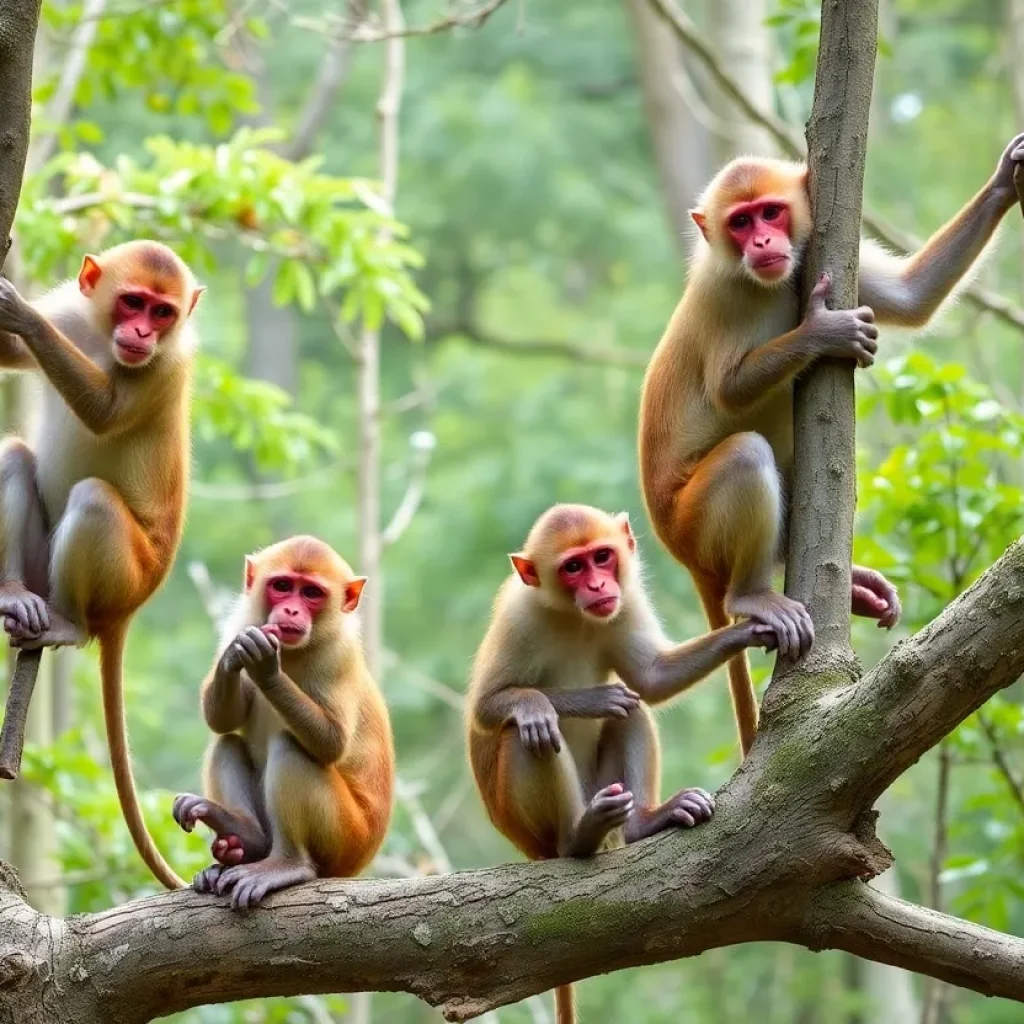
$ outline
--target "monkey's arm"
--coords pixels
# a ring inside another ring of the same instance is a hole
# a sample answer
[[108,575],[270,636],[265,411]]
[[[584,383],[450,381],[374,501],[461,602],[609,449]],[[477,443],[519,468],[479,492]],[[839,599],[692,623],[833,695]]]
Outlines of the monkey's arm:
[[551,690],[547,695],[559,717],[599,718],[616,717],[625,717],[639,702],[639,697],[619,681],[597,686],[571,690]]
[[508,686],[492,689],[479,697],[473,706],[473,716],[477,725],[485,729],[500,729],[517,721],[518,717],[524,713],[529,712],[536,714],[553,714],[555,710],[551,699],[553,695],[531,688]]
[[282,718],[285,724],[308,754],[315,760],[324,765],[334,764],[342,758],[349,738],[349,732],[341,716],[326,709],[306,694],[283,672],[279,671],[266,679],[257,681],[261,691]]
[[887,254],[877,245],[866,243],[861,246],[860,300],[873,307],[881,320],[904,326],[923,326],[970,268],[985,247],[1003,216],[1013,207],[1017,200],[1013,178],[1017,165],[1024,162],[1024,133],[1013,138],[1003,151],[995,172],[987,184],[954,218],[929,239],[920,251],[908,259],[899,259]]
[[797,328],[741,356],[731,363],[710,363],[708,375],[708,390],[718,406],[728,412],[737,412],[754,403],[801,372],[815,359],[822,356],[852,359],[861,367],[872,365],[877,347],[878,332],[871,307],[864,306],[851,310],[832,310],[825,303],[831,281],[824,274],[812,291],[804,319]]
[[920,327],[926,324],[983,251],[1008,208],[1004,199],[987,188],[981,192],[952,220],[931,237],[919,251],[908,259],[900,259],[889,254],[872,242],[863,242],[861,248],[859,286],[859,301],[872,307],[880,321],[907,327]]
[[202,686],[202,709],[208,727],[217,734],[227,734],[241,728],[247,720],[254,695],[254,688],[251,682],[241,676],[241,672],[226,670],[219,661],[217,665],[208,675]]
[[0,329],[18,335],[42,370],[73,412],[92,433],[104,434],[123,418],[126,410],[122,408],[127,396],[124,388],[116,388],[113,378],[95,364],[44,315],[26,302],[9,281],[0,278]]
[[660,636],[660,630],[639,630],[633,634],[629,643],[623,645],[615,662],[615,670],[647,703],[656,704],[670,699],[694,685],[735,655],[751,646],[764,646],[775,641],[771,631],[751,621],[744,622],[713,631],[687,642],[667,647]]

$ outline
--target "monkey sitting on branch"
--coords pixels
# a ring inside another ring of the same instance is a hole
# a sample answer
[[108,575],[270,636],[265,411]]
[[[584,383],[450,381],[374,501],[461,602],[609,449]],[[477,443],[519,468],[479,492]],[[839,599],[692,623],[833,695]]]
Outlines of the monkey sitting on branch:
[[394,757],[392,733],[386,705],[366,665],[358,631],[351,618],[365,583],[328,545],[311,536],[297,536],[281,542],[245,559],[244,591],[217,658],[201,689],[204,718],[216,736],[205,760],[203,795],[182,794],[173,803],[174,820],[188,833],[201,821],[216,833],[211,848],[215,863],[197,875],[192,886],[199,892],[231,895],[233,907],[245,909],[259,904],[269,893],[319,877],[350,877],[365,869],[384,840],[393,805]]
[[[747,620],[673,647],[665,638],[642,584],[635,540],[625,513],[615,516],[585,505],[556,505],[541,516],[530,531],[523,553],[510,555],[515,571],[500,588],[489,628],[475,658],[466,706],[469,759],[488,814],[497,828],[528,858],[584,857],[670,829],[692,827],[712,819],[714,798],[702,789],[684,789],[662,803],[659,742],[654,718],[645,704],[659,704],[683,692],[747,647],[774,648],[775,638],[771,627]],[[571,985],[556,990],[559,1024],[575,1020]]]
[[[773,589],[772,574],[783,558],[788,512],[786,492],[793,460],[793,382],[818,357],[842,358],[869,368],[877,353],[878,322],[916,328],[927,323],[978,258],[1004,215],[1018,199],[1013,177],[1024,158],[1024,134],[1009,142],[990,181],[911,258],[896,258],[869,241],[861,246],[858,309],[834,310],[827,306],[828,279],[818,281],[802,322],[796,277],[813,229],[804,164],[746,156],[730,162],[712,179],[692,217],[702,236],[685,291],[648,366],[643,387],[639,428],[640,476],[647,511],[658,538],[693,577],[711,627],[723,627],[735,617],[748,617],[773,628],[781,657],[806,654],[814,639],[813,623],[804,606]],[[878,571],[855,565],[852,569],[851,611],[891,629],[902,612],[895,588]],[[757,728],[758,708],[744,653],[729,663],[730,683],[743,754],[748,753]]]
[[[64,283],[30,305],[9,281],[0,279],[0,369],[37,371],[43,386],[30,442],[9,437],[0,449],[0,610],[11,645],[24,651],[99,641],[104,710],[114,777],[121,806],[137,849],[158,879],[172,889],[183,884],[156,850],[143,821],[130,766],[123,699],[122,658],[129,620],[165,579],[180,543],[187,487],[189,444],[189,389],[197,338],[189,319],[202,293],[187,265],[168,247],[153,241],[134,241],[84,258],[77,280]],[[15,762],[4,774],[14,777],[23,739],[23,714],[4,730],[4,760]],[[37,662],[28,674],[16,673],[18,687],[33,684]]]

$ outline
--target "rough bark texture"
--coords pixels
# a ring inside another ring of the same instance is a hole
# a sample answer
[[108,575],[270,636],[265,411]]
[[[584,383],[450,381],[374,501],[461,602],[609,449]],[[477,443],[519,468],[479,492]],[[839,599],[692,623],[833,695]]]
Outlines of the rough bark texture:
[[[814,665],[828,665],[833,675],[854,666],[850,644],[850,570],[855,499],[855,401],[853,364],[848,360],[829,360],[821,362],[797,382],[795,406],[795,460],[786,593],[807,604],[815,624],[816,640],[810,658]],[[823,5],[815,94],[808,127],[809,183],[814,229],[809,242],[804,273],[806,295],[824,272],[830,275],[832,308],[856,307],[863,180],[876,48],[877,0],[827,0]]]
[[0,7],[0,268],[6,255],[10,232],[17,206],[29,144],[33,51],[42,0],[6,0]]

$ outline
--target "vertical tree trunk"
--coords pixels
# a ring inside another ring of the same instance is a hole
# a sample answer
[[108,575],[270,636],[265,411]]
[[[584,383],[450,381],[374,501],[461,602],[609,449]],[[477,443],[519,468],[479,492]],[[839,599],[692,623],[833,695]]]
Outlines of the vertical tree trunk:
[[[360,449],[359,472],[360,572],[368,576],[369,581],[361,607],[363,614],[363,638],[370,671],[379,681],[382,669],[384,588],[382,565],[381,511],[380,364],[380,329],[364,325],[359,341],[358,359],[359,443]],[[384,31],[393,35],[384,43],[384,63],[381,88],[376,109],[379,137],[378,176],[382,184],[383,197],[391,209],[395,209],[399,170],[399,119],[404,81],[405,46],[400,33],[405,26],[400,0],[380,0]]]
[[[1019,125],[1024,123],[1024,0],[1006,0],[1006,14],[1008,27],[1005,62],[1012,92],[1015,116],[1015,122]],[[1020,282],[1019,286],[1021,297],[1024,298],[1024,236],[1017,232],[1019,250]],[[1020,360],[1020,387],[1021,403],[1024,404],[1024,356]]]
[[[825,358],[797,382],[795,397],[795,466],[791,505],[786,593],[808,605],[815,625],[816,641],[806,660],[812,670],[825,669],[837,685],[857,676],[857,662],[850,645],[850,573],[855,502],[855,399],[853,363]],[[808,126],[809,182],[814,228],[808,246],[804,284],[806,296],[824,271],[831,277],[830,305],[835,308],[854,308],[857,302],[859,247],[864,167],[876,48],[878,0],[845,0],[843,4],[824,3],[813,107]],[[777,661],[776,676],[784,675],[789,667]]]
[[626,0],[626,7],[632,24],[648,126],[672,230],[681,255],[685,257],[689,252],[693,239],[693,228],[688,212],[699,192],[714,171],[709,134],[696,118],[685,98],[680,85],[684,71],[682,47],[672,30],[651,6],[649,0]]
[[[717,0],[712,9],[715,40],[723,68],[732,76],[751,100],[762,110],[775,109],[770,55],[771,51],[771,36],[765,22],[768,12],[767,0]],[[724,140],[725,147],[720,147],[720,157],[724,160],[740,154],[774,155],[777,149],[770,135],[742,115],[727,97],[719,97],[715,107],[723,124],[728,126],[729,138]]]

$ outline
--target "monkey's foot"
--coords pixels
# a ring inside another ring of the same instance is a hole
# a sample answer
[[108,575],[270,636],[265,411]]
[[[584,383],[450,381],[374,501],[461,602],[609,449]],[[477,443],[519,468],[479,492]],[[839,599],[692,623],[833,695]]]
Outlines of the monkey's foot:
[[192,794],[182,794],[177,796],[172,807],[172,814],[175,820],[184,831],[191,833],[199,822],[209,827],[217,835],[211,845],[211,852],[215,860],[226,867],[263,859],[269,852],[269,841],[258,822],[246,815],[238,814],[206,798]]
[[714,814],[715,802],[711,794],[699,788],[688,788],[679,792],[657,808],[635,808],[624,827],[624,839],[629,844],[674,827],[690,828],[709,821]]
[[565,855],[573,857],[590,857],[598,851],[609,833],[626,822],[633,809],[633,794],[620,783],[614,783],[598,791],[585,809],[570,838]]
[[199,893],[214,893],[220,876],[225,869],[225,866],[219,863],[215,863],[194,876],[192,884],[192,888]]
[[34,638],[39,637],[50,625],[50,613],[45,600],[27,589],[20,580],[8,580],[0,584],[0,616],[4,616],[4,627],[11,639]]
[[901,615],[901,606],[896,588],[880,573],[867,567],[853,565],[851,575],[851,610],[854,615],[877,619],[879,628],[890,629],[898,623]]
[[783,659],[805,655],[812,645],[814,638],[814,627],[809,613],[803,604],[770,589],[749,594],[731,595],[726,598],[726,611],[733,616],[747,617],[772,628],[776,636],[778,653]]
[[220,896],[232,891],[232,909],[245,910],[257,905],[271,893],[316,879],[316,872],[312,866],[297,858],[276,857],[262,860],[255,863],[222,868],[215,884],[215,891]]
[[5,628],[10,636],[11,646],[20,649],[29,650],[47,647],[83,646],[88,642],[89,634],[84,628],[75,624],[49,609],[49,627],[38,634],[33,636],[12,632],[10,627],[11,617],[5,618]]

